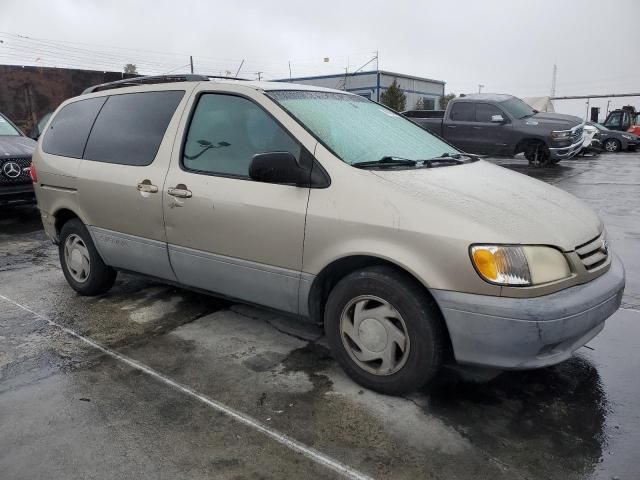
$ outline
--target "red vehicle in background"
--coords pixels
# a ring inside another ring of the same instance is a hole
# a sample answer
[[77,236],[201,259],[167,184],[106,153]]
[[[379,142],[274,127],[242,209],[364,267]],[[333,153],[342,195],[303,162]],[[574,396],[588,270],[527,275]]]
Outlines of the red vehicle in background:
[[611,130],[624,131],[622,132],[628,131],[632,126],[637,124],[637,119],[638,113],[634,107],[630,105],[628,105],[612,111],[608,114],[606,119],[603,123],[604,126]]
[[636,112],[635,116],[632,122],[632,124],[627,131],[630,133],[640,136],[640,112]]

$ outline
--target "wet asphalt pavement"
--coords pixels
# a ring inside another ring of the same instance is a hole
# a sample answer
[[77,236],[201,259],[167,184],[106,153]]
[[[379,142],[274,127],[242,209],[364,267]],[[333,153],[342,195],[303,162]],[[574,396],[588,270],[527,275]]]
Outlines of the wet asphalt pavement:
[[[59,267],[56,248],[46,239],[34,207],[19,207],[0,211],[0,479],[222,478],[226,479],[341,478],[312,454],[305,455],[220,410],[228,407],[265,425],[270,431],[285,435],[350,468],[352,478],[435,479],[640,479],[640,253],[640,154],[624,153],[564,162],[552,168],[530,169],[522,159],[495,162],[548,182],[577,195],[595,208],[605,221],[613,250],[621,257],[628,273],[623,308],[609,319],[603,332],[562,365],[530,372],[501,372],[447,367],[431,386],[404,398],[382,396],[360,388],[346,377],[329,355],[321,330],[265,310],[235,304],[122,273],[110,293],[93,299],[77,296],[67,285]],[[135,361],[133,365],[102,351],[48,323],[48,319]],[[136,367],[151,368],[157,375]]]

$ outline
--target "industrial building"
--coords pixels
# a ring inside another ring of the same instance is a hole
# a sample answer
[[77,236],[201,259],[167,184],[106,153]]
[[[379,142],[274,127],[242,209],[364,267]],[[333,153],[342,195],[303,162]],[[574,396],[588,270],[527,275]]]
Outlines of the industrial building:
[[34,125],[48,113],[56,109],[62,102],[71,97],[81,94],[83,90],[89,86],[127,78],[135,75],[125,74],[121,72],[112,72],[46,67],[7,65],[0,65],[0,111],[9,118],[25,132],[30,132]]
[[421,99],[425,109],[439,109],[439,98],[444,95],[445,82],[438,80],[380,70],[373,71],[359,72],[348,74],[340,74],[282,79],[278,81],[290,82],[342,90],[354,93],[376,101],[380,101],[380,96],[395,80],[406,96],[406,109],[414,109]]

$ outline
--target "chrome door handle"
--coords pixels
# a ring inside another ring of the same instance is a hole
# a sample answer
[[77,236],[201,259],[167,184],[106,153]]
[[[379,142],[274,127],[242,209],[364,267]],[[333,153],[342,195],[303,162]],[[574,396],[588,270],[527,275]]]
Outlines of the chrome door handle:
[[484,128],[479,126],[474,126],[473,129],[480,130],[481,130]]
[[447,125],[447,128],[455,128],[458,126],[452,125]]
[[191,198],[192,196],[192,192],[185,187],[187,186],[182,185],[178,185],[174,188],[169,188],[167,191],[168,195],[170,195],[179,198]]
[[156,193],[158,192],[158,188],[156,185],[152,185],[149,180],[144,180],[144,181],[138,184],[137,186],[137,190],[144,193]]

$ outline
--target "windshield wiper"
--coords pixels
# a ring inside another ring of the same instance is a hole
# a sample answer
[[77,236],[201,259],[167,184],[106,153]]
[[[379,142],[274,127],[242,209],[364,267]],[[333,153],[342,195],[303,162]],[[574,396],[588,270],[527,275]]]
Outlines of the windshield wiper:
[[373,161],[369,161],[357,162],[350,165],[356,168],[388,168],[402,166],[415,166],[418,162],[414,160],[398,157],[389,156],[385,156],[377,160]]

